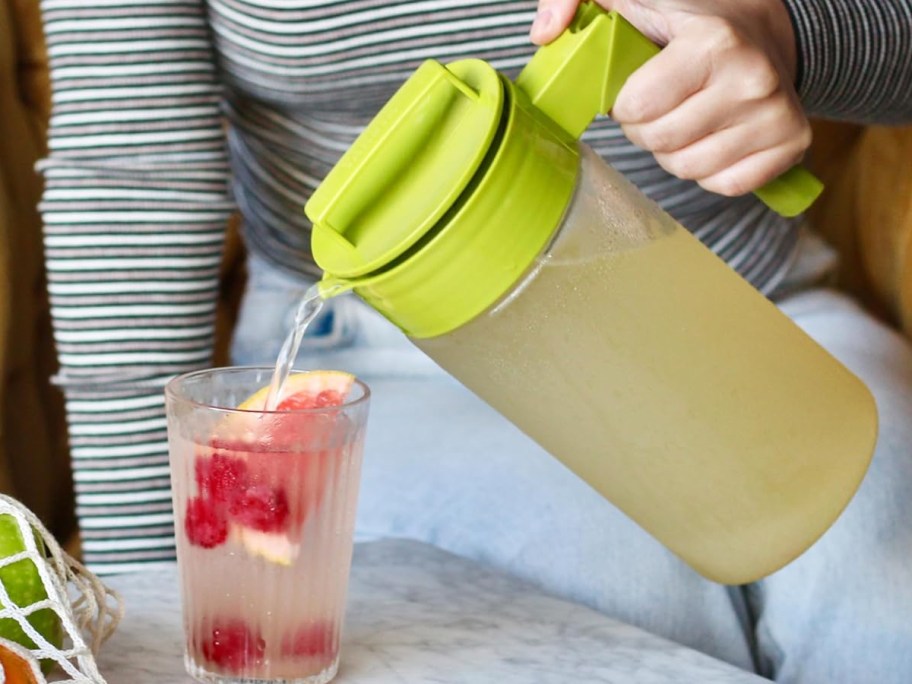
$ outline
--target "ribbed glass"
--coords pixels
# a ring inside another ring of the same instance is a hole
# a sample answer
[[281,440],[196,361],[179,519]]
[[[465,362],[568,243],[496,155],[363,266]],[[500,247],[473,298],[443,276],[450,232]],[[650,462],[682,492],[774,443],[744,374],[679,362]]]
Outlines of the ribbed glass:
[[232,409],[270,381],[271,368],[222,368],[192,373],[173,380],[166,389],[170,454],[188,672],[200,682],[322,684],[334,678],[338,666],[363,445],[370,390],[357,379],[341,406],[278,412],[248,411]]

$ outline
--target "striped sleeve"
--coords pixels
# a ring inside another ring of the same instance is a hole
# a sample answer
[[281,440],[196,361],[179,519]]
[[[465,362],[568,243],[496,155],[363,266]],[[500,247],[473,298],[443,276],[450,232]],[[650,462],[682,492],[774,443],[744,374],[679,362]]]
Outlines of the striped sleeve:
[[97,572],[123,571],[175,557],[162,386],[172,374],[210,364],[217,282],[226,221],[232,207],[228,191],[228,168],[220,111],[220,95],[203,0],[42,0],[53,91],[48,157],[40,165],[46,184],[42,204],[45,250],[54,329],[60,365],[56,381],[65,393],[79,519],[85,560]]
[[861,123],[895,124],[912,122],[912,0],[784,0],[791,16],[796,35],[799,63],[798,92],[809,114]]

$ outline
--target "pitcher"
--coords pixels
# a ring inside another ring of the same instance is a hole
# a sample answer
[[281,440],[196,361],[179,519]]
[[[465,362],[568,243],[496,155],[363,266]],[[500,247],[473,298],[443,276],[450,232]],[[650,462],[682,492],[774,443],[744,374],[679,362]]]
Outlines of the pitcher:
[[[313,222],[313,252],[327,287],[343,282],[401,329],[433,359],[705,577],[731,584],[748,583],[775,571],[808,548],[841,513],[863,478],[876,441],[876,409],[864,385],[714,254],[577,139],[596,115],[609,111],[622,83],[658,49],[619,16],[587,3],[561,38],[538,51],[514,84],[481,60],[423,64],[390,100],[316,191],[305,209]],[[820,192],[819,182],[797,167],[756,193],[773,208],[789,216],[801,212]]]

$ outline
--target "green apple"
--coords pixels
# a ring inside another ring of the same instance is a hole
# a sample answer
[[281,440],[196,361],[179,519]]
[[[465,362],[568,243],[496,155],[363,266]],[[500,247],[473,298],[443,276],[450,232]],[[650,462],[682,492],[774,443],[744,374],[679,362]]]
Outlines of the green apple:
[[[0,579],[12,602],[21,607],[26,607],[36,602],[46,599],[48,595],[34,562],[29,559],[24,559],[0,568]],[[28,615],[28,621],[48,642],[57,647],[62,644],[63,631],[60,619],[56,612],[50,609],[41,609]],[[25,551],[25,544],[14,516],[4,513],[0,518],[0,559]],[[0,619],[0,636],[20,644],[28,648],[36,648],[35,644],[15,619],[11,618]],[[44,661],[41,668],[46,672],[54,665],[53,661]],[[44,547],[38,539],[38,549]]]

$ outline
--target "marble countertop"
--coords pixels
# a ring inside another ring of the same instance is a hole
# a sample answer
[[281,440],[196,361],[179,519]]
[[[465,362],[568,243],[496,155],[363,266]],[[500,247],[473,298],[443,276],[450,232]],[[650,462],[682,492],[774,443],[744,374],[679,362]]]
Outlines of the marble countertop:
[[[399,539],[356,544],[340,668],[336,684],[565,684],[569,681],[656,684],[745,684],[768,681],[694,651],[610,619],[594,610],[546,595],[528,584],[424,544]],[[118,630],[101,651],[98,665],[109,684],[162,684],[192,682],[183,669],[183,651],[176,566],[109,578],[108,583],[123,593],[128,611]]]

